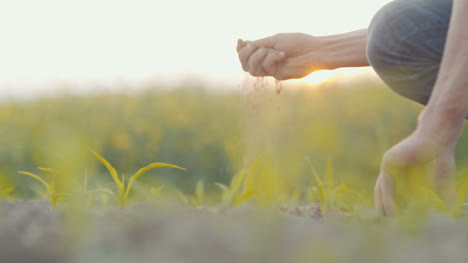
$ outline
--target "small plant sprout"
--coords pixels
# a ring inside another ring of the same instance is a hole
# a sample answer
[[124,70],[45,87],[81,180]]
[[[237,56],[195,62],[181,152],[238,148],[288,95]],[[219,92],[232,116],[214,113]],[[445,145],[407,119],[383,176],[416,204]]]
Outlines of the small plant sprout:
[[334,172],[332,163],[330,159],[327,162],[327,166],[325,176],[323,180],[315,168],[311,165],[312,172],[316,182],[316,186],[314,186],[310,189],[308,193],[313,199],[318,200],[321,209],[324,215],[326,215],[328,211],[328,208],[336,206],[336,202],[340,199],[339,197],[343,195],[347,190],[347,186],[341,183],[337,185],[334,178]]
[[83,181],[80,186],[81,186],[80,193],[81,195],[86,197],[86,207],[90,207],[93,201],[95,200],[96,196],[100,194],[106,196],[113,196],[113,194],[112,190],[98,187],[100,188],[90,190],[88,186],[89,185],[88,181],[88,174],[86,170],[84,176]]
[[142,168],[130,177],[127,182],[123,174],[120,179],[119,176],[115,168],[104,158],[96,152],[92,151],[97,158],[107,169],[111,175],[114,182],[117,188],[117,194],[114,193],[113,196],[115,200],[120,207],[126,207],[129,194],[130,194],[132,187],[135,182],[141,175],[150,170],[156,168],[165,167],[178,169],[183,170],[187,169],[174,165],[165,163],[152,163]]
[[45,195],[50,201],[52,207],[56,207],[57,204],[60,199],[66,194],[62,193],[57,193],[55,187],[55,178],[58,173],[56,170],[49,168],[38,167],[39,170],[52,173],[52,178],[50,183],[49,183],[38,175],[29,172],[19,171],[18,173],[25,175],[26,175],[35,179],[41,183],[45,188]]
[[203,180],[199,180],[196,185],[195,191],[195,195],[191,197],[190,198],[190,199],[194,206],[201,206],[203,203],[205,199],[205,195],[204,184]]
[[249,187],[250,184],[248,183],[257,165],[260,158],[257,158],[248,169],[243,169],[235,175],[232,178],[229,186],[219,183],[213,183],[220,188],[222,192],[221,203],[224,208],[233,207],[237,206],[250,200],[255,196],[255,190],[251,187]]

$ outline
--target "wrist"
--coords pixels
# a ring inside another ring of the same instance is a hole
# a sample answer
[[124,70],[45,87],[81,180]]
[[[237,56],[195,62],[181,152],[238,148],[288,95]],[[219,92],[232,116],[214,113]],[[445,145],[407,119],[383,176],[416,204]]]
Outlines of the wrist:
[[428,106],[419,116],[418,121],[418,125],[417,132],[429,136],[433,141],[439,145],[444,146],[454,146],[456,143],[461,133],[463,127],[464,121],[464,117],[461,117],[455,114],[453,110],[444,110],[440,109],[438,110]]

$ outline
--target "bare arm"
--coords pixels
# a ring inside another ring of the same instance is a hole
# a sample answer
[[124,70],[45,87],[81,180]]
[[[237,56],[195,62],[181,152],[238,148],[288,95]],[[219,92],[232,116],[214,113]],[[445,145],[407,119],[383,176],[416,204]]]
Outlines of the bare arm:
[[455,144],[463,126],[464,120],[468,115],[468,31],[465,29],[468,24],[468,0],[455,0],[448,34],[439,74],[430,100],[425,111],[420,115],[420,128],[424,130],[428,133],[433,134],[441,144]]
[[239,40],[237,47],[240,61],[244,70],[255,76],[272,76],[279,80],[298,78],[303,77],[315,71],[323,69],[334,69],[342,67],[350,67],[369,66],[366,56],[367,34],[367,29],[364,29],[347,33],[329,36],[318,37],[300,33],[284,33],[261,39],[254,41],[247,41]]
[[455,161],[454,154],[457,141],[463,126],[464,120],[468,115],[468,33],[465,28],[468,23],[468,0],[454,0],[452,15],[443,56],[438,77],[430,100],[426,109],[420,114],[418,127],[413,134],[386,152],[383,159],[380,173],[375,188],[375,199],[377,209],[386,215],[394,215],[394,188],[393,181],[402,176],[409,176],[408,172],[413,168],[427,168],[428,173],[441,197],[445,202],[448,208],[453,208],[456,203],[455,188]]
[[368,36],[368,30],[366,29],[359,30],[343,34],[322,37],[325,43],[324,51],[326,55],[330,60],[327,69],[334,69],[342,67],[356,67],[369,66],[369,64],[366,55],[366,51]]

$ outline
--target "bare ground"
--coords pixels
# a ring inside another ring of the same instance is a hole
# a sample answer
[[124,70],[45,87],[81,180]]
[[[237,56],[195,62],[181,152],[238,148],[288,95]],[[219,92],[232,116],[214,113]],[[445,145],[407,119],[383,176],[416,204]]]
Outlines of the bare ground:
[[26,201],[4,202],[0,211],[0,263],[52,263],[161,262],[165,263],[256,262],[282,263],[291,262],[468,262],[468,229],[466,220],[433,215],[424,220],[407,222],[394,219],[380,219],[372,216],[357,219],[334,216],[324,218],[317,205],[295,208],[286,208],[261,212],[256,209],[246,207],[229,210],[222,214],[214,214],[208,209],[195,209],[183,208],[171,210],[138,204],[125,209],[88,210],[83,214],[64,212],[58,209],[51,209],[49,203],[42,201]]

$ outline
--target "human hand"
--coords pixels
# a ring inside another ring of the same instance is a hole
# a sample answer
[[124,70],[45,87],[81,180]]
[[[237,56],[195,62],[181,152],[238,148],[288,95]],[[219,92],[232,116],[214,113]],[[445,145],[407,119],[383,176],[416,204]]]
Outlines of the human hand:
[[433,185],[435,189],[448,208],[453,208],[456,202],[455,183],[455,171],[456,171],[454,154],[456,142],[442,145],[438,143],[432,136],[420,130],[418,130],[409,137],[393,147],[384,154],[380,173],[377,180],[374,191],[376,208],[382,215],[392,216],[395,212],[395,180],[404,180],[409,176],[413,176],[415,171],[423,174]]
[[322,57],[321,51],[325,46],[325,41],[321,38],[299,33],[284,33],[254,41],[246,41],[239,39],[237,45],[237,52],[244,71],[248,72],[253,76],[271,76],[279,80],[298,78],[304,77],[314,71],[328,68]]

